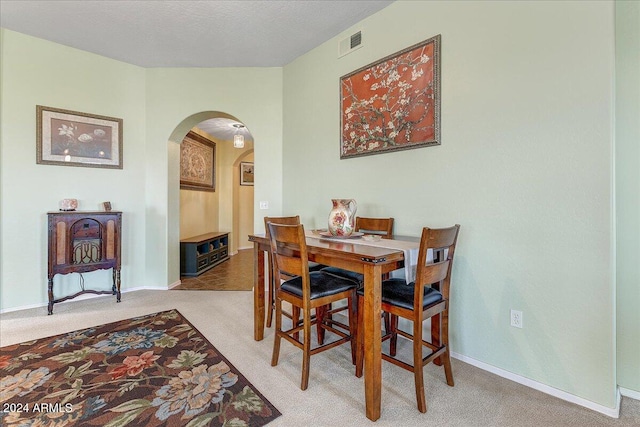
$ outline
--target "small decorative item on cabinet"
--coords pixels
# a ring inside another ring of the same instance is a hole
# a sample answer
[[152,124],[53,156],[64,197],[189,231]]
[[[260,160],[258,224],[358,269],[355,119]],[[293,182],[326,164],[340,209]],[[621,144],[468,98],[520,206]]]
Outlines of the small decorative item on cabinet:
[[357,209],[357,202],[353,199],[332,199],[332,208],[329,215],[328,224],[328,231],[334,236],[346,237],[351,235],[355,227],[355,216]]
[[78,203],[77,199],[62,199],[59,203],[59,210],[62,211],[74,211],[78,208]]

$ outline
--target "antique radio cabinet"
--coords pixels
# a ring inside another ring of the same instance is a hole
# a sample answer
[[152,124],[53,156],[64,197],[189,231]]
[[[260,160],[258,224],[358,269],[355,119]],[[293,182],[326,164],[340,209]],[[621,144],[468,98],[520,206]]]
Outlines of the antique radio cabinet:
[[[48,213],[48,315],[53,313],[53,304],[74,298],[85,293],[116,295],[117,302],[121,301],[120,282],[121,258],[121,221],[122,213],[115,211],[61,211]],[[112,269],[112,291],[102,291],[85,289],[83,279],[81,283],[81,290],[75,294],[54,299],[53,279],[56,274],[83,273],[100,269]]]

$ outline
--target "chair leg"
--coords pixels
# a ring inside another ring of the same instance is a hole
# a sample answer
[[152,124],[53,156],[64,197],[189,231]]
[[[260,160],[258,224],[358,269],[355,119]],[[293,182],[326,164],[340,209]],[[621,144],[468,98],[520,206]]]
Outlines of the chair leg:
[[391,331],[390,314],[387,312],[383,312],[382,314],[383,316],[385,329],[385,333],[390,333]]
[[272,257],[270,251],[268,254],[268,275],[269,279],[268,294],[269,307],[268,307],[266,323],[266,327],[271,327],[274,309],[275,301],[275,279],[273,270],[272,265]]
[[276,318],[274,336],[274,343],[272,357],[271,366],[276,366],[278,363],[280,349],[282,328],[282,304],[281,300],[276,300],[276,304],[275,311]]
[[[299,325],[300,313],[300,308],[295,306],[292,306],[292,312],[291,310],[292,318],[292,326],[294,327]],[[299,333],[297,332],[292,335],[295,340],[299,340]]]
[[451,364],[449,347],[448,332],[448,310],[442,313],[441,325],[442,327],[442,344],[446,346],[446,351],[441,357],[444,366],[446,381],[449,386],[454,386],[454,382]]
[[[439,347],[441,344],[441,315],[436,313],[431,319],[431,343],[434,345]],[[438,366],[442,366],[442,358],[438,357],[432,362]]]
[[308,386],[309,378],[310,363],[311,347],[311,315],[310,309],[304,309],[303,312],[304,331],[303,352],[302,371],[301,390],[306,390]]
[[322,324],[326,315],[327,310],[327,306],[320,306],[315,308],[316,314],[316,318],[317,322],[316,326],[317,330],[317,340],[319,345],[324,344],[325,330],[322,326]]
[[426,413],[427,408],[424,390],[422,355],[422,322],[418,322],[414,320],[413,333],[413,363],[415,387],[418,410],[422,413]]
[[[331,320],[333,316],[329,313],[332,308],[332,303],[324,306],[316,308],[316,316],[319,320],[319,309],[323,320],[326,316],[326,319]],[[318,320],[317,327],[318,344],[321,345],[324,343],[325,331],[321,326]]]
[[357,300],[357,322],[356,345],[356,367],[355,374],[358,378],[362,377],[363,373],[364,349],[364,339],[363,335],[364,325],[364,320],[363,316],[364,308],[364,298],[358,295]]
[[352,362],[355,366],[357,357],[356,358],[357,349],[356,349],[359,330],[358,327],[358,301],[356,292],[354,290],[351,297],[348,300],[349,322],[349,326],[351,339],[350,344],[352,356]]
[[390,356],[396,356],[398,335],[397,333],[398,323],[399,316],[387,313],[390,317],[389,322],[389,333],[391,334],[390,343]]

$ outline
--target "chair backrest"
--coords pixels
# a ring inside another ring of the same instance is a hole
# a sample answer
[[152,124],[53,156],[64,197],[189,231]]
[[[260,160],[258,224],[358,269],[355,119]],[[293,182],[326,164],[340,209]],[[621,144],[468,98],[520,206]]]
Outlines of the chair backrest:
[[295,225],[300,224],[300,220],[299,215],[294,216],[280,217],[271,217],[265,216],[264,219],[266,238],[269,238],[268,221],[276,224],[289,225]]
[[[265,230],[265,236],[268,240],[270,237],[268,225],[269,222],[276,224],[285,225],[296,225],[300,224],[300,219],[298,214],[297,216],[273,217],[264,216]],[[268,256],[270,264],[270,269],[274,264],[272,258],[272,254],[270,250]],[[289,277],[298,275],[281,270],[281,274],[282,273]]]
[[301,276],[303,281],[303,297],[308,298],[309,294],[309,284],[308,257],[304,228],[302,224],[293,225],[279,224],[272,222],[267,223],[271,251],[273,270],[277,276],[277,284],[282,279],[281,272],[286,272],[287,275]]
[[393,230],[394,218],[378,218],[356,217],[355,231],[362,232],[369,234],[376,234],[380,235],[384,238],[389,239],[393,237]]
[[[442,294],[445,299],[449,299],[450,285],[450,278],[460,225],[457,224],[451,227],[438,229],[432,229],[427,227],[423,228],[419,250],[416,274],[416,279],[415,306],[422,303],[424,286],[427,286],[439,283],[438,289]],[[427,255],[429,250],[433,251],[435,261],[432,263],[427,263]],[[446,259],[441,259],[442,255],[437,255],[446,253]]]

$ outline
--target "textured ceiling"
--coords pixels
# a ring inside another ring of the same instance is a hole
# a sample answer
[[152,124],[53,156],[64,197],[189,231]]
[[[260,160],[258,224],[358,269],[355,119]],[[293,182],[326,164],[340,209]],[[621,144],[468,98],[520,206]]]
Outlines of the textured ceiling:
[[236,134],[242,134],[246,142],[253,142],[253,137],[249,130],[245,127],[237,129],[232,125],[241,123],[238,121],[226,118],[215,118],[200,122],[197,126],[199,129],[209,134],[222,141],[232,141]]
[[108,1],[78,0],[72,1],[0,0],[0,26],[8,29],[144,67],[277,67],[285,65],[370,15],[389,5],[393,1],[294,1],[217,1]]
[[[1,27],[146,68],[161,67],[280,67],[318,46],[370,15],[384,8],[394,1],[304,1],[300,0],[226,1],[213,0],[203,1],[142,1],[76,0],[72,1],[0,0],[0,25]],[[223,117],[202,122],[196,126],[221,141],[232,141],[235,129],[229,125],[236,122]],[[243,132],[247,141],[253,140],[250,130],[245,128]]]

